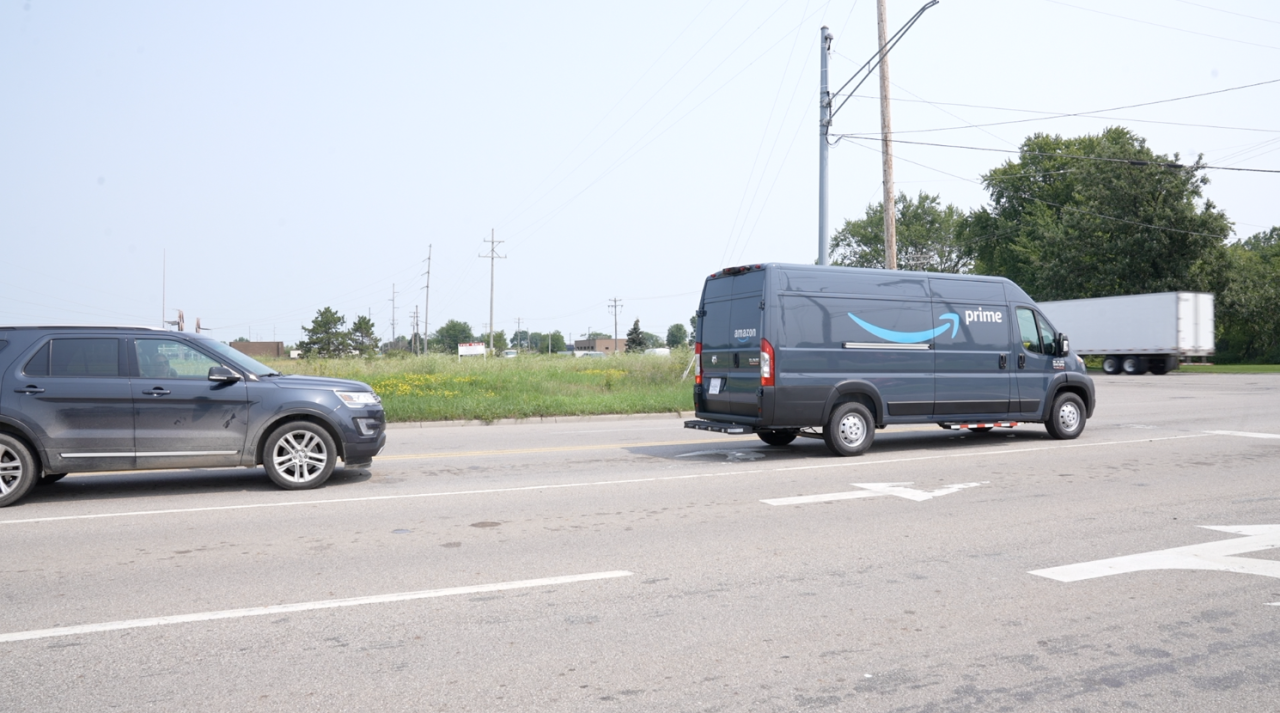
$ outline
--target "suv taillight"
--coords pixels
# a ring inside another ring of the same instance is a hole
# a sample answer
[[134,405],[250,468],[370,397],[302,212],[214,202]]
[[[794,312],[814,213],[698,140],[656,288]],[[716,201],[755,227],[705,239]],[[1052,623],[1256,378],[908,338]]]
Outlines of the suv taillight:
[[761,386],[775,386],[774,367],[774,349],[767,339],[762,338],[761,343],[760,360],[761,382]]
[[702,343],[695,343],[695,355],[694,366],[695,384],[698,385],[702,384]]

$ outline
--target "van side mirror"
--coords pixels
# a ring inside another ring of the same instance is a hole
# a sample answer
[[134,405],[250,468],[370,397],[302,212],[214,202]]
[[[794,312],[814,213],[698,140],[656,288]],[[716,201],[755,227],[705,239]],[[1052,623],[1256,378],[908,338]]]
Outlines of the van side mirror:
[[222,366],[211,366],[208,372],[208,381],[233,383],[240,380],[240,375],[226,367]]
[[1064,334],[1060,333],[1057,338],[1058,346],[1057,344],[1056,356],[1061,357],[1067,356],[1070,350],[1069,338]]

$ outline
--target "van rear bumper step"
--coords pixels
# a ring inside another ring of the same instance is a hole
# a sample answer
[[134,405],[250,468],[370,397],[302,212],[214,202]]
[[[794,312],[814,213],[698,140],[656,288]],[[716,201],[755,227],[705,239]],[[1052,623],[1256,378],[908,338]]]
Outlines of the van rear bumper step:
[[692,420],[684,422],[685,428],[718,432],[729,434],[742,434],[751,433],[755,430],[750,426],[738,424],[697,420]]

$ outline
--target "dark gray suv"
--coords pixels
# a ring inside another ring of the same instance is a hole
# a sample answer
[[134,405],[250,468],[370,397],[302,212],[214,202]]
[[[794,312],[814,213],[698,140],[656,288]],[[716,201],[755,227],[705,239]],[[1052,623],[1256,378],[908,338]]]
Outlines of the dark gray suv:
[[365,383],[328,378],[283,375],[220,342],[190,333],[125,327],[22,327],[0,327],[0,508],[16,502],[35,485],[55,482],[69,472],[263,466],[273,482],[288,490],[313,488],[325,483],[341,458],[346,468],[368,466],[385,444],[385,415],[378,396]]

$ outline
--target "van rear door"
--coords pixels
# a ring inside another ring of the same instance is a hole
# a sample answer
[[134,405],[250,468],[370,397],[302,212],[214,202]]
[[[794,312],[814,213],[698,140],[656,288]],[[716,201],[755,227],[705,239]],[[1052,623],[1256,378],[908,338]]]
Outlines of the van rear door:
[[765,271],[759,270],[737,275],[709,279],[704,290],[703,314],[701,322],[703,391],[705,412],[752,418],[760,417],[760,341],[764,311],[762,307]]

